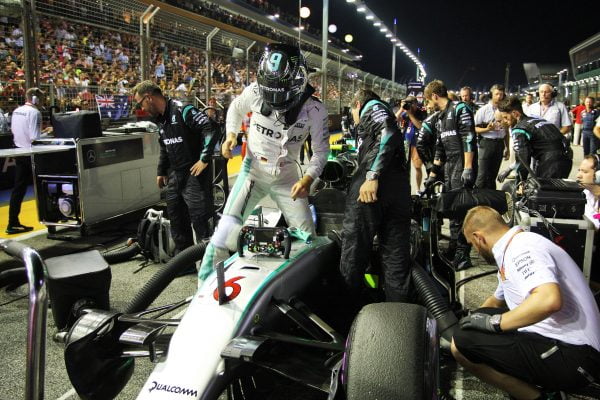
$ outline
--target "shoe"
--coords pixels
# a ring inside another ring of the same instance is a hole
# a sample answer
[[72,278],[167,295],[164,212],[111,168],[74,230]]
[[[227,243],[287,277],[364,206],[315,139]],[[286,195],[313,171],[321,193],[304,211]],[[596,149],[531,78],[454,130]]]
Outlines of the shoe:
[[21,224],[18,224],[14,225],[8,225],[5,231],[8,234],[16,234],[28,232],[33,230],[33,227],[25,226]]
[[460,271],[468,269],[473,266],[470,257],[470,253],[469,249],[458,248],[455,255],[452,265],[456,271]]
[[443,252],[444,257],[445,257],[449,260],[453,260],[455,257],[457,247],[456,240],[450,240],[450,241],[447,248]]

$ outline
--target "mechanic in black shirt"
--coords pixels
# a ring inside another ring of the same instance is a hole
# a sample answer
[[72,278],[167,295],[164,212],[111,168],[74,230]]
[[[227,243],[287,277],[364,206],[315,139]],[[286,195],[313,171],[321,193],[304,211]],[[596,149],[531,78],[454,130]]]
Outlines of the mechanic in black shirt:
[[409,177],[402,133],[397,126],[396,119],[391,107],[370,90],[359,89],[355,94],[352,103],[352,112],[356,127],[358,139],[358,169],[353,177],[347,198],[343,227],[343,237],[340,269],[346,282],[354,291],[363,285],[364,273],[367,267],[374,237],[378,235],[384,279],[384,288],[386,301],[410,301],[410,251],[409,247],[410,225],[410,190]]
[[[426,99],[434,104],[434,108],[440,110],[436,124],[437,137],[435,158],[433,167],[425,183],[426,188],[438,180],[438,176],[442,171],[443,164],[444,181],[446,190],[460,189],[464,187],[473,187],[477,174],[475,129],[473,114],[470,108],[463,102],[452,102],[448,97],[446,88],[443,82],[439,80],[434,80],[427,85],[424,92]],[[470,246],[466,241],[462,232],[462,222],[458,220],[450,220],[451,240],[449,246],[449,257],[456,250],[453,261],[453,265],[456,270],[466,269],[472,266],[470,256]]]
[[[436,148],[437,134],[436,127],[440,112],[436,111],[426,118],[423,122],[416,139],[416,150],[420,158],[425,165],[427,175],[428,177],[433,165]],[[438,172],[442,172],[438,170]]]
[[212,176],[210,166],[213,150],[220,139],[220,134],[217,126],[207,115],[191,105],[184,106],[177,101],[164,97],[159,87],[151,81],[142,81],[133,90],[134,100],[143,110],[151,115],[159,128],[160,155],[157,174],[157,183],[160,189],[167,185],[166,195],[167,209],[174,241],[179,252],[193,244],[192,225],[198,241],[210,237],[209,220],[213,215]]
[[516,95],[500,102],[498,107],[504,123],[512,128],[511,134],[513,135],[515,153],[519,156],[515,165],[499,174],[498,179],[501,183],[514,168],[521,179],[527,179],[528,171],[519,163],[519,158],[530,165],[532,157],[536,162],[537,167],[534,171],[539,178],[568,178],[572,165],[572,160],[569,149],[569,142],[555,125],[545,119],[528,117],[523,111],[521,102]]

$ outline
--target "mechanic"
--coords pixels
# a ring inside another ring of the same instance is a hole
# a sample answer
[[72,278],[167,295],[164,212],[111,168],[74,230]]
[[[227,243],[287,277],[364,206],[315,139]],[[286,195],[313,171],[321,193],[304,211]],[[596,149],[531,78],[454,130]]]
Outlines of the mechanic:
[[[313,96],[314,88],[307,84],[307,64],[298,47],[275,43],[266,47],[258,66],[257,81],[244,89],[243,93],[232,102],[227,113],[226,123],[227,137],[222,146],[222,154],[229,159],[237,143],[237,131],[245,114],[252,111],[247,142],[247,153],[238,176],[225,206],[223,215],[206,251],[199,274],[200,283],[209,275],[216,263],[229,257],[229,249],[235,250],[241,225],[264,196],[269,195],[277,204],[289,225],[314,235],[315,229],[307,198],[311,184],[321,173],[327,161],[329,150],[328,114],[324,105]],[[312,137],[313,155],[303,176],[298,161],[299,153],[309,133]]]
[[159,128],[160,153],[157,174],[157,184],[159,188],[167,187],[166,192],[167,213],[171,224],[171,232],[178,252],[194,244],[192,226],[198,242],[210,236],[209,220],[213,217],[212,175],[211,160],[214,148],[220,139],[220,135],[217,125],[203,112],[191,105],[184,106],[178,101],[164,97],[160,88],[151,81],[142,81],[133,90],[134,100],[144,111],[150,114]]
[[576,178],[577,182],[586,186],[586,189],[583,191],[586,197],[586,205],[584,214],[593,222],[596,230],[600,229],[600,206],[598,196],[598,194],[593,193],[592,189],[599,189],[588,185],[600,186],[600,155],[595,154],[584,156],[584,158],[580,164]]
[[410,225],[410,188],[408,166],[405,154],[403,136],[397,125],[395,116],[390,106],[381,100],[378,95],[369,90],[361,89],[355,93],[352,102],[353,120],[357,123],[358,147],[358,168],[352,179],[347,199],[343,224],[341,261],[340,266],[341,273],[351,290],[358,292],[363,285],[364,273],[368,266],[374,235],[378,235],[384,279],[384,289],[386,301],[403,302],[410,301],[410,251],[409,247]]
[[437,134],[436,127],[440,112],[436,111],[430,115],[424,120],[417,136],[415,147],[418,153],[419,157],[425,165],[427,176],[428,176],[433,166],[434,159],[435,155]]
[[[38,88],[32,87],[26,91],[26,101],[24,105],[17,108],[13,111],[11,119],[11,129],[13,136],[14,145],[18,148],[31,148],[33,141],[40,138],[43,133],[49,133],[53,130],[50,126],[42,131],[42,115],[39,108],[42,107],[45,100],[45,93]],[[15,179],[13,189],[11,193],[9,207],[9,218],[7,227],[5,232],[8,234],[14,234],[26,232],[33,230],[33,227],[23,225],[20,223],[19,216],[23,199],[26,193],[28,185],[32,182],[32,173],[31,160],[30,156],[25,156],[21,157],[15,157]]]
[[468,212],[464,221],[464,233],[467,239],[487,262],[499,266],[497,290],[478,309],[459,321],[460,329],[455,329],[451,350],[457,362],[480,379],[507,392],[515,399],[556,399],[551,392],[576,390],[600,379],[600,312],[581,270],[563,249],[539,234],[524,231],[518,226],[511,228],[505,224],[498,212],[487,206],[478,206]]
[[[468,106],[464,102],[453,103],[447,96],[447,90],[443,82],[439,80],[434,80],[425,87],[425,96],[440,112],[436,125],[436,129],[438,134],[434,164],[425,183],[426,188],[431,186],[439,177],[443,170],[445,189],[449,190],[460,189],[464,187],[473,187],[477,175],[476,170],[477,165],[475,135],[473,114]],[[448,257],[453,259],[453,266],[456,271],[472,267],[470,256],[470,247],[461,232],[461,221],[455,219],[450,221],[451,238],[448,250]]]
[[496,179],[503,159],[508,160],[510,155],[509,146],[509,139],[508,128],[502,126],[496,119],[495,113],[499,103],[505,96],[505,90],[503,85],[496,84],[491,87],[490,91],[492,98],[489,103],[481,107],[476,113],[474,118],[476,126],[475,131],[479,136],[478,145],[478,173],[475,185],[477,188],[496,189]]
[[401,103],[400,107],[395,114],[404,135],[405,147],[406,154],[409,155],[411,162],[415,169],[416,190],[419,192],[422,181],[422,170],[423,162],[420,158],[416,148],[417,135],[422,126],[422,122],[427,116],[425,110],[420,107],[417,98],[413,96],[407,96]]
[[[561,133],[555,125],[543,119],[529,117],[523,113],[521,103],[516,95],[500,102],[498,107],[504,123],[512,128],[511,133],[514,139],[514,150],[524,162],[530,164],[533,157],[537,165],[534,171],[539,178],[568,178],[572,165],[572,161],[569,157],[569,148],[568,141]],[[515,164],[499,174],[498,179],[501,183],[512,170],[516,170],[522,181],[526,179],[528,173],[518,160]]]

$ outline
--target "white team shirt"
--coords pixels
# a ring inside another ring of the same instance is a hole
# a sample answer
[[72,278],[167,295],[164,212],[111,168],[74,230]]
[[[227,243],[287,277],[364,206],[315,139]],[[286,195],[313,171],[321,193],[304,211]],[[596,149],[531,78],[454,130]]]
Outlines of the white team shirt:
[[11,117],[11,129],[15,146],[21,148],[30,148],[33,141],[40,138],[41,134],[41,127],[42,119],[41,112],[35,107],[26,103],[25,105],[19,107],[14,110]]
[[591,220],[594,225],[596,230],[600,230],[600,220],[594,218],[594,215],[598,213],[599,201],[590,190],[584,188],[583,192],[586,197],[586,202],[584,214]]
[[306,101],[299,112],[296,122],[292,126],[286,127],[284,114],[273,111],[270,116],[265,116],[260,113],[263,101],[259,92],[258,84],[255,82],[244,89],[241,95],[234,99],[228,110],[226,120],[226,132],[231,133],[239,132],[244,116],[249,112],[253,112],[248,130],[247,149],[247,156],[252,157],[258,161],[257,165],[263,170],[274,175],[279,174],[281,167],[288,164],[296,166],[300,151],[308,135],[311,134],[313,154],[305,173],[315,179],[320,175],[327,161],[329,150],[328,114],[324,104],[311,98]]
[[576,345],[589,345],[600,351],[600,313],[581,270],[564,250],[539,234],[528,232],[519,233],[508,243],[510,239],[520,227],[516,226],[509,230],[494,246],[492,250],[498,266],[501,266],[504,258],[504,268],[505,280],[498,274],[499,283],[494,296],[500,300],[504,300],[511,310],[520,305],[536,287],[548,283],[558,283],[562,298],[562,308],[547,318],[535,324],[520,328],[519,331],[538,333],[543,336]]
[[559,128],[572,125],[569,112],[563,103],[552,100],[548,107],[542,111],[542,106],[540,102],[536,102],[529,106],[525,112],[529,116],[542,118],[554,124]]
[[[474,117],[474,121],[476,125],[488,124],[491,122],[495,121],[495,111],[498,109],[494,107],[491,101],[489,103],[478,109]],[[480,134],[482,137],[490,139],[502,139],[506,134],[505,129],[500,127],[500,129],[491,131],[484,133]]]

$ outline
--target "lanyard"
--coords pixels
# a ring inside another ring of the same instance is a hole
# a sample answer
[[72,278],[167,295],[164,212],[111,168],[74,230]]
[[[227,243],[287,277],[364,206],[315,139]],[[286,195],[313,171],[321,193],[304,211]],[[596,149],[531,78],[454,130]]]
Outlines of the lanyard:
[[519,229],[511,236],[506,245],[503,253],[501,267],[500,265],[499,272],[501,277],[503,281],[507,278],[505,278],[505,274],[504,261],[506,252],[514,237],[518,234],[524,232],[522,229]]

